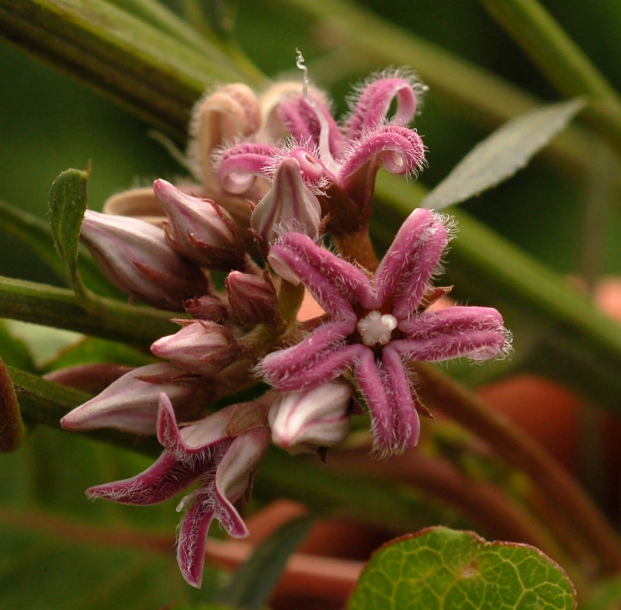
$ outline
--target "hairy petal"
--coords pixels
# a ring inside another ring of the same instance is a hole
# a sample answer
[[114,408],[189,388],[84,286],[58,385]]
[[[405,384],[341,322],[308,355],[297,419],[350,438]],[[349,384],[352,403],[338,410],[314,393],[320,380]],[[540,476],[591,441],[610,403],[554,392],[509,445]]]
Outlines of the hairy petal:
[[363,271],[314,243],[308,236],[298,233],[287,233],[271,248],[268,259],[275,271],[290,281],[301,280],[324,310],[336,318],[349,320],[355,318],[352,301],[357,301],[364,307],[372,308],[375,304],[372,298],[369,280]]
[[393,300],[394,304],[392,313],[399,321],[413,314],[420,303],[430,280],[439,263],[442,254],[448,242],[447,231],[444,225],[443,217],[429,210],[418,208],[412,212],[403,224],[381,262],[373,279],[373,284],[378,299],[382,302]]
[[390,122],[399,126],[406,126],[415,114],[417,106],[417,97],[411,82],[405,78],[395,76],[387,78],[379,78],[362,89],[348,124],[348,136],[353,139],[357,139],[366,131],[377,128],[385,119],[393,99],[397,97],[397,107],[395,115]]
[[475,360],[484,360],[505,354],[510,350],[510,333],[504,328],[502,317],[494,308],[480,307],[454,306],[445,309],[429,312],[400,323],[399,327],[408,338],[392,342],[392,346],[405,360],[438,361],[461,357],[468,357]]
[[394,174],[401,175],[415,172],[423,165],[425,148],[420,136],[414,130],[394,125],[387,125],[362,136],[359,141],[353,143],[342,165],[340,172],[340,179],[346,189],[346,182],[348,177],[354,174],[362,167],[370,163],[377,158],[381,160],[386,170]]
[[201,475],[205,468],[204,466],[197,468],[179,461],[174,455],[165,451],[155,463],[142,473],[127,479],[92,487],[85,492],[90,499],[101,498],[124,504],[139,505],[148,505],[160,503],[170,499],[177,495]]
[[[260,364],[258,370],[270,385],[281,391],[298,391],[317,386],[334,379],[351,367],[357,357],[359,348],[368,349],[359,344],[349,345],[336,345],[331,349],[312,353],[304,352],[304,342],[291,348],[267,355]],[[297,358],[293,366],[289,362],[290,350],[300,348],[295,354]]]
[[222,186],[227,192],[238,194],[246,192],[253,184],[256,176],[268,176],[274,158],[280,152],[277,147],[265,144],[256,143],[244,143],[232,147],[224,151],[219,161],[218,176]]

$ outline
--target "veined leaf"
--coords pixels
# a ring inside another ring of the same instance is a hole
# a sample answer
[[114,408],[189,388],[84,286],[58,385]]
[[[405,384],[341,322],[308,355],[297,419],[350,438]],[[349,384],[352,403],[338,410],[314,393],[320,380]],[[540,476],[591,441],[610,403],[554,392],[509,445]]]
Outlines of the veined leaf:
[[576,607],[575,590],[563,570],[536,548],[524,544],[501,542],[487,542],[472,532],[461,532],[437,526],[397,540],[384,546],[374,555],[362,574],[349,602],[348,610],[366,610],[406,608],[413,610],[435,610],[459,608],[463,610],[536,610],[570,610]]
[[502,126],[465,156],[444,180],[426,196],[422,203],[422,207],[439,210],[465,200],[499,184],[513,175],[520,169],[560,131],[568,125],[569,121],[586,105],[583,99],[576,99],[544,107],[515,118]]

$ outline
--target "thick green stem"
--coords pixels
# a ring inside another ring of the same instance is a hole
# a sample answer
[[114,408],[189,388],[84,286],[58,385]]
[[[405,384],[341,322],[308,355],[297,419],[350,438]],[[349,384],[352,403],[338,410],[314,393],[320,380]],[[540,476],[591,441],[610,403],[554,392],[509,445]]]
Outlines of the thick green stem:
[[95,308],[88,310],[79,304],[73,292],[62,288],[3,277],[0,276],[0,317],[13,319],[80,332],[112,340],[118,340],[145,347],[161,336],[174,333],[177,327],[169,320],[176,315],[171,312],[164,312],[141,306],[133,306],[110,299],[97,298]]

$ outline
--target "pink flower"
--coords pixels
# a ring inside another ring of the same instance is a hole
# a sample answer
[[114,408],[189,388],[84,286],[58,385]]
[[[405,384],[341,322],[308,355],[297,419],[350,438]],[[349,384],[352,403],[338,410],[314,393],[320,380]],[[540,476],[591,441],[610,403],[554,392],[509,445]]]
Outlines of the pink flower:
[[448,241],[445,218],[429,210],[417,209],[405,221],[373,277],[316,244],[304,234],[286,233],[270,250],[269,261],[276,272],[293,284],[302,281],[330,318],[295,346],[269,354],[259,363],[259,371],[274,388],[288,392],[317,387],[352,369],[361,394],[371,413],[375,452],[382,454],[398,453],[415,445],[419,435],[418,400],[406,367],[412,361],[438,361],[465,356],[475,360],[483,360],[507,353],[509,349],[509,335],[497,310],[485,307],[454,306],[438,311],[426,311],[430,283]]
[[226,429],[237,405],[225,408],[192,425],[179,429],[172,406],[166,395],[161,393],[158,419],[158,439],[165,449],[159,459],[144,472],[131,478],[90,488],[86,493],[90,499],[103,498],[124,504],[149,505],[163,502],[176,496],[196,480],[200,480],[200,486],[182,500],[177,510],[189,507],[179,526],[177,556],[180,569],[187,582],[196,587],[201,586],[207,532],[213,519],[217,519],[232,537],[245,537],[248,529],[233,504],[249,491],[254,470],[266,451],[270,438],[269,429],[262,427],[252,428],[235,437]]
[[[247,191],[254,175],[273,177],[282,162],[289,158],[297,160],[304,183],[320,195],[320,200],[331,217],[330,232],[335,233],[354,232],[368,223],[376,173],[381,163],[393,174],[415,174],[424,162],[424,145],[415,130],[406,126],[416,113],[417,95],[423,88],[412,78],[396,74],[381,76],[367,83],[352,102],[350,115],[341,129],[332,117],[326,105],[313,93],[293,96],[281,102],[278,108],[279,117],[290,133],[293,144],[284,147],[263,143],[246,142],[224,150],[220,160],[219,173],[220,182],[225,190],[234,193]],[[396,113],[392,118],[386,119],[391,103],[396,97],[397,103]]]

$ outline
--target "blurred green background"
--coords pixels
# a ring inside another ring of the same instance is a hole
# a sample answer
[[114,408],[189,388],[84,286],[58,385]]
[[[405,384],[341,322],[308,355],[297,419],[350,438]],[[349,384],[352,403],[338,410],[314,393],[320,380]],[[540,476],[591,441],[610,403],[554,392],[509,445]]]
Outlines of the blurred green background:
[[[0,69],[3,76],[3,98],[0,107],[0,132],[4,141],[0,151],[0,197],[38,215],[44,215],[49,187],[56,176],[68,167],[85,168],[91,161],[90,206],[98,210],[108,196],[133,185],[146,184],[156,176],[174,176],[184,171],[149,134],[149,127],[108,100],[4,43],[0,43]],[[557,270],[566,273],[580,268],[584,247],[584,226],[589,190],[539,158],[528,169],[500,187],[466,204],[465,208]],[[530,62],[475,0],[456,2],[449,0],[372,1],[359,3],[417,35],[463,58],[485,67],[542,98],[551,102],[559,98]],[[333,72],[338,69],[339,41],[328,29],[319,29],[287,2],[259,0],[227,7],[234,23],[233,34],[250,59],[268,74],[294,73],[295,47],[303,50],[316,83],[330,85],[337,108],[342,111],[350,83],[365,76],[354,69],[339,80]],[[428,167],[419,179],[426,185],[434,186],[475,143],[487,135],[491,129],[431,88],[416,124],[428,148]],[[616,87],[621,87],[621,57],[615,52],[621,20],[621,4],[602,0],[591,2],[587,7],[575,1],[547,0],[545,5]],[[36,280],[52,280],[22,246],[6,236],[0,236],[0,274]],[[615,237],[621,227],[619,205],[608,208],[597,234],[598,246],[603,252],[598,271],[608,273],[621,272],[621,241]],[[182,0],[170,4],[179,9]]]

